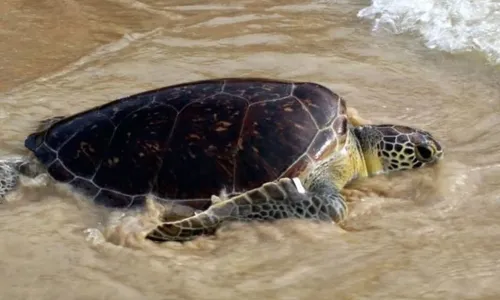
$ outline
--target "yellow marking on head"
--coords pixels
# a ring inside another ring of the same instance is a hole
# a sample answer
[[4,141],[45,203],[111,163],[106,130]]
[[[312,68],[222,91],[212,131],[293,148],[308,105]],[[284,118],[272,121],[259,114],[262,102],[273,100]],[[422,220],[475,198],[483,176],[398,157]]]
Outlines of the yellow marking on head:
[[382,161],[377,151],[375,150],[371,150],[373,151],[367,151],[363,153],[364,157],[364,161],[366,166],[366,170],[368,174],[372,175],[376,175],[384,172],[384,167],[382,163]]

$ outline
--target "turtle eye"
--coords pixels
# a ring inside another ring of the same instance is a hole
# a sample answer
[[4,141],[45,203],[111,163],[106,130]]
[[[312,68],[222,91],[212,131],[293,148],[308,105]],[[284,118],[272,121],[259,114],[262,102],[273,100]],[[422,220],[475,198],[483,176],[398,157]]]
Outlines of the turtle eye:
[[433,160],[434,155],[435,151],[434,148],[427,144],[421,144],[423,145],[418,145],[416,146],[416,150],[417,158],[422,161],[424,162],[428,162]]

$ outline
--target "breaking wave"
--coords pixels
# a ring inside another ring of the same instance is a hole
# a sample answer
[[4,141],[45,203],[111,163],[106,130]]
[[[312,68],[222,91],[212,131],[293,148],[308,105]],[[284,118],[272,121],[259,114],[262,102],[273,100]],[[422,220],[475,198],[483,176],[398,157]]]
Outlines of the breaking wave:
[[395,34],[408,33],[417,33],[423,38],[427,47],[433,49],[437,49],[454,53],[476,51],[483,52],[491,63],[500,65],[500,0],[494,0],[372,0],[371,6],[361,9],[358,13],[358,17],[365,19],[373,20],[373,31],[387,30]]

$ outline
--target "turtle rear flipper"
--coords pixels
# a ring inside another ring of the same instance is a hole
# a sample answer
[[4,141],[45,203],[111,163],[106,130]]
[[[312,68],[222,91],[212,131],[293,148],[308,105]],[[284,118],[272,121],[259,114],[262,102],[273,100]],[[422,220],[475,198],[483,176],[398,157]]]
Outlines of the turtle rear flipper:
[[266,183],[260,187],[226,200],[217,201],[205,211],[196,215],[179,221],[163,223],[148,234],[146,238],[157,241],[183,241],[192,239],[203,234],[210,234],[216,231],[221,224],[228,221],[270,221],[287,218],[308,219],[323,221],[340,221],[347,213],[347,206],[342,196],[330,181],[319,179],[314,182],[310,190],[302,193],[298,190],[296,184],[289,178],[283,178],[278,181]]
[[19,173],[17,167],[18,162],[5,160],[6,161],[0,161],[0,203],[4,199],[6,195],[10,193],[18,184],[19,180]]

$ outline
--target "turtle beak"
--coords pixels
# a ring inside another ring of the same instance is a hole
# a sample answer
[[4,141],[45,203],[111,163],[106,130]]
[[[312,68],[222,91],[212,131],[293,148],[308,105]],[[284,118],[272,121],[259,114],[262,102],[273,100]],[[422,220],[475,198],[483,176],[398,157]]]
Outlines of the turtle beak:
[[435,160],[439,161],[443,159],[444,157],[444,151],[441,149],[437,151],[436,153],[437,159]]
[[444,157],[444,150],[440,143],[438,142],[433,138],[431,142],[431,145],[434,150],[434,156],[435,158],[433,162],[436,163],[443,159]]

